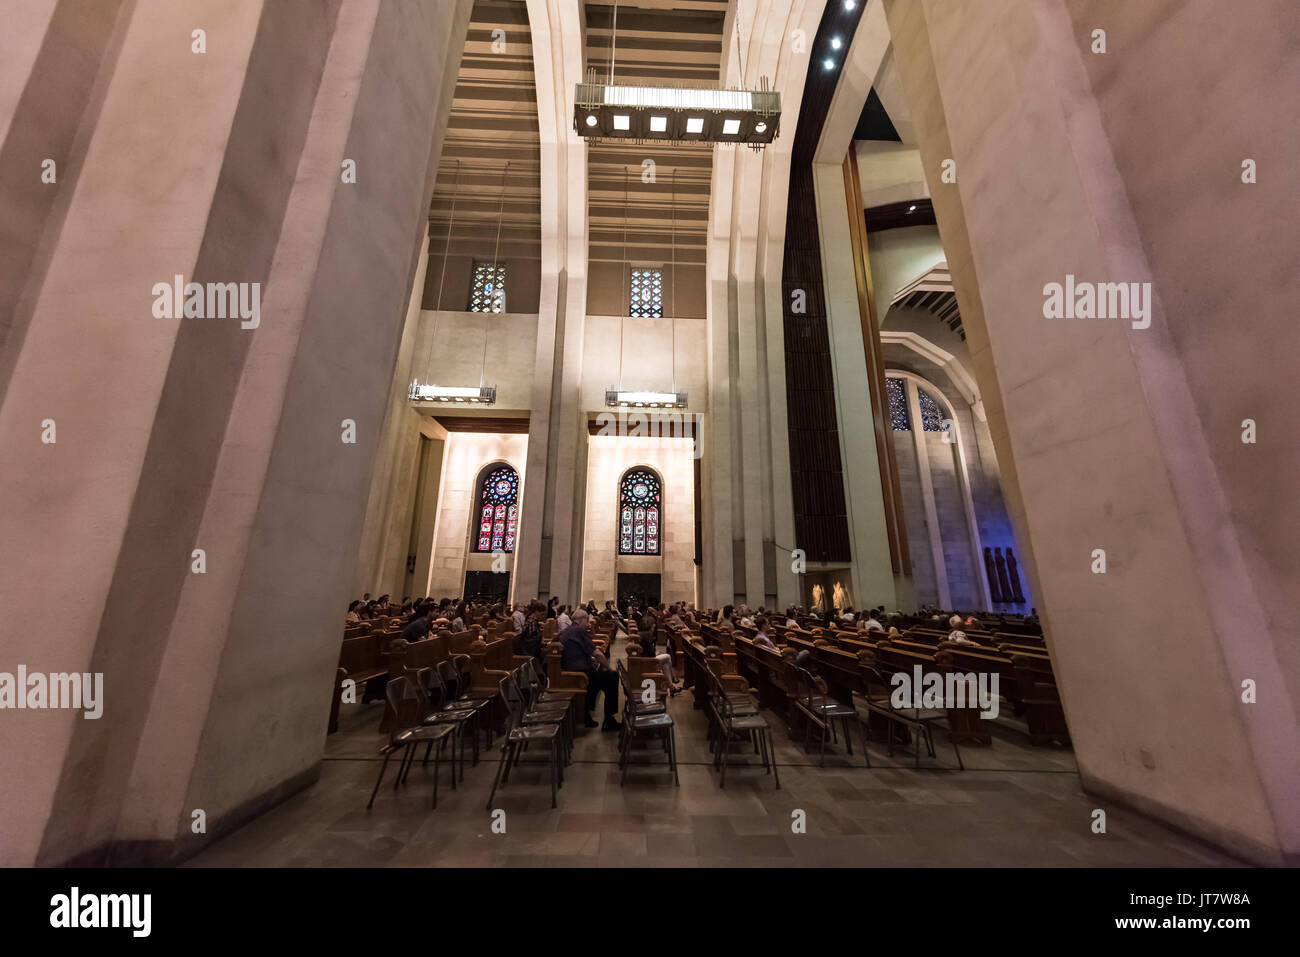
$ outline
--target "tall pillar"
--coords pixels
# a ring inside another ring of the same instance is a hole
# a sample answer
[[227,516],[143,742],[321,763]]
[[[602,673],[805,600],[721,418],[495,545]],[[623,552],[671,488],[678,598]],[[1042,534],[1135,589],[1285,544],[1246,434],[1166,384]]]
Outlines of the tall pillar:
[[582,75],[584,56],[583,15],[578,0],[528,0],[538,110],[541,168],[541,289],[525,489],[518,543],[516,601],[525,601],[544,593],[561,595],[566,602],[579,601],[585,508],[584,501],[587,437],[585,414],[580,403],[581,360],[586,307],[587,233],[587,180],[586,145],[572,130],[573,92]]
[[[1296,475],[1300,440],[1291,357],[1299,344],[1282,276],[1292,273],[1298,238],[1288,175],[1300,146],[1295,126],[1277,125],[1274,104],[1294,98],[1294,51],[1300,35],[1300,13],[1286,0],[1259,5],[1248,19],[1218,3],[1083,4],[1053,0],[955,5],[926,0],[886,0],[886,11],[950,267],[1024,565],[1030,566],[1083,781],[1100,798],[1130,804],[1260,861],[1295,861],[1300,850],[1299,636],[1294,614],[1300,504],[1271,478]],[[1050,283],[1065,284],[1067,275],[1087,283],[1137,283],[1148,307],[1144,318],[1045,318]],[[1231,68],[1205,72],[1200,52],[1208,47]],[[1242,182],[1246,158],[1258,162],[1258,182]],[[1242,441],[1247,417],[1259,423],[1255,442]],[[1093,51],[1097,29],[1105,31],[1106,53]],[[949,159],[957,182],[940,177]],[[1207,126],[1233,135],[1206,139]]]
[[[7,606],[51,609],[48,629],[4,625],[5,671],[103,673],[103,715],[93,721],[72,710],[9,710],[0,726],[0,799],[9,810],[3,864],[169,860],[211,840],[314,777],[323,747],[342,611],[354,576],[363,512],[449,100],[470,2],[429,5],[340,0],[311,7],[230,1],[201,5],[142,0],[122,9],[75,144],[79,152],[53,187],[32,173],[29,191],[57,189],[65,210],[47,225],[24,336],[3,346],[11,373],[0,409],[0,445],[28,451],[0,460],[1,597]],[[197,283],[246,283],[260,295],[258,320],[157,317],[154,288],[179,276]],[[18,113],[5,139],[29,135],[62,105]],[[356,183],[341,182],[343,160],[356,163]],[[196,810],[206,821],[206,834],[193,833]]]

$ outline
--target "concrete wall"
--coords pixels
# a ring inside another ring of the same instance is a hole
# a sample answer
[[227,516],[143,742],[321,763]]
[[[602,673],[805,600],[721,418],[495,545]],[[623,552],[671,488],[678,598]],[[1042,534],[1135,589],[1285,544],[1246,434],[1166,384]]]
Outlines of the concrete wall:
[[[431,247],[436,246],[427,257],[427,271],[420,286],[422,307],[426,310],[465,311],[469,309],[472,289],[473,266],[475,262],[492,262],[493,248],[462,254],[460,249],[444,257],[440,252],[445,236],[431,236]],[[513,313],[535,314],[539,307],[540,274],[541,262],[534,258],[501,256],[506,265],[506,309]]]
[[[585,535],[581,595],[561,596],[562,600],[594,600],[601,606],[606,599],[617,599],[617,574],[622,573],[660,574],[662,602],[695,601],[694,543],[694,444],[690,439],[621,437],[595,435],[589,438]],[[622,475],[633,466],[649,466],[663,478],[660,556],[621,556],[617,555],[618,489]]]
[[[515,529],[522,527],[522,512],[534,504],[528,502],[523,481],[528,439],[526,434],[500,434],[453,432],[447,436],[439,489],[437,519],[433,534],[433,555],[427,588],[420,593],[440,597],[460,597],[464,590],[465,573],[468,569],[485,570],[492,568],[493,555],[471,552],[472,535],[477,526],[470,521],[479,481],[485,467],[492,463],[503,462],[514,467],[520,476],[520,515]],[[515,558],[513,553],[506,556],[506,567],[513,573]],[[521,601],[536,596],[523,595]]]
[[496,387],[497,397],[493,410],[530,410],[532,403],[534,364],[537,336],[537,314],[479,314],[463,312],[435,312],[421,311],[409,372],[402,388],[407,389],[413,377],[425,384],[478,387],[481,383]]
[[[705,268],[702,264],[660,263],[663,273],[663,316],[701,320],[705,318]],[[629,314],[630,275],[627,263],[591,262],[588,280],[588,309],[593,314],[617,316]]]

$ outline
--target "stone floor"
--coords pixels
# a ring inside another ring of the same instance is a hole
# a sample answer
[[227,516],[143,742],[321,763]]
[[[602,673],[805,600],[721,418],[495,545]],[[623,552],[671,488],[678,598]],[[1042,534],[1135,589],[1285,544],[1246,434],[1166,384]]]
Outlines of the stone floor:
[[[1070,750],[1030,747],[1013,720],[998,718],[991,748],[962,748],[966,771],[957,770],[951,747],[936,733],[937,760],[924,758],[918,771],[909,752],[887,757],[883,746],[872,744],[873,769],[866,768],[856,736],[851,759],[837,746],[822,768],[791,739],[780,717],[769,716],[775,731],[781,790],[748,752],[729,770],[726,790],[720,789],[705,739],[705,719],[684,693],[669,704],[677,725],[680,787],[674,787],[661,751],[636,752],[626,785],[620,787],[615,734],[581,731],[554,810],[545,765],[520,766],[492,803],[506,812],[504,834],[493,833],[486,803],[497,765],[497,752],[486,754],[453,792],[444,769],[437,808],[431,811],[432,771],[417,764],[401,791],[392,789],[393,764],[370,812],[364,809],[378,769],[380,704],[344,706],[339,732],[328,738],[321,780],[194,857],[190,866],[1225,866],[1241,863],[1143,816],[1084,795]],[[1107,811],[1107,834],[1091,833],[1092,811],[1099,806]],[[793,833],[794,811],[804,811],[806,832]]]

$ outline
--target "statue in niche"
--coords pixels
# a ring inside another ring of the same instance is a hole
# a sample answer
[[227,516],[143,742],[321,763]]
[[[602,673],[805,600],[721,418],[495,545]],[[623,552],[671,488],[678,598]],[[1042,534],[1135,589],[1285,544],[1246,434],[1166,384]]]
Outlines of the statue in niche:
[[1006,560],[1003,554],[1001,546],[995,549],[995,562],[1000,590],[1005,600],[1009,600],[1009,596],[1012,594],[1007,575],[1007,571]]
[[985,546],[983,552],[985,571],[991,594],[991,601],[997,605],[1006,601],[1000,589],[991,547]]
[[847,592],[841,582],[834,582],[833,601],[834,609],[838,612],[843,612],[849,603]]
[[1008,546],[1006,550],[1006,557],[1007,571],[1010,581],[1013,599],[1017,603],[1024,603],[1026,599],[1023,593],[1018,573],[1018,569],[1017,562],[1013,554],[1012,549]]
[[812,596],[813,600],[812,609],[816,614],[824,614],[825,610],[825,591],[822,585],[815,583],[812,587]]

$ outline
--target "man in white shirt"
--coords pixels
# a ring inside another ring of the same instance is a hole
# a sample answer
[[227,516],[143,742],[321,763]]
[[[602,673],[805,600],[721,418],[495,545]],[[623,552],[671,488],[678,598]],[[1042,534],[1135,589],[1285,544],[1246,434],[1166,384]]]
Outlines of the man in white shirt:
[[873,613],[869,618],[860,624],[860,630],[864,632],[881,631],[885,630],[882,624],[875,618]]
[[568,614],[568,605],[561,605],[557,617],[557,626],[558,632],[562,632],[573,624],[572,617]]
[[521,635],[526,621],[526,617],[523,604],[516,604],[513,611],[512,620],[515,635]]

